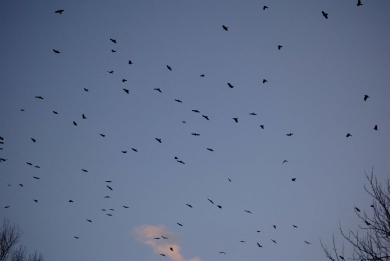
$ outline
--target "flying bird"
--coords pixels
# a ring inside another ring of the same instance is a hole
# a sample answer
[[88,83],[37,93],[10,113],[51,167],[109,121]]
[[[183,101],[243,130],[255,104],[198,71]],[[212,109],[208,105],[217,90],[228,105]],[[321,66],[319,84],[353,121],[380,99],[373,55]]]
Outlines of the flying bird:
[[33,201],[37,203],[38,201],[39,200],[33,199],[35,200]]
[[85,219],[89,222],[92,223],[92,220],[88,219]]
[[264,129],[264,125],[260,125],[260,128],[263,129]]
[[74,237],[74,238],[79,239],[79,237],[75,236]]
[[304,241],[306,244],[312,244],[310,242]]
[[108,73],[113,74],[115,72],[113,71],[107,71]]
[[82,115],[82,119],[87,119],[87,118],[83,113]]
[[160,254],[161,256],[165,256],[165,254]]
[[364,101],[365,101],[369,98],[371,97],[367,95],[364,95]]
[[258,247],[263,247],[258,243],[257,243]]
[[258,114],[254,113],[249,113],[249,115],[256,116]]
[[129,65],[133,64],[131,60],[129,60],[128,64],[131,64]]
[[357,6],[359,6],[363,5],[361,2],[361,0],[358,0]]
[[161,139],[157,138],[154,138],[160,143],[162,143]]
[[72,200],[67,201],[70,203],[71,203],[75,202]]
[[217,207],[221,209],[222,207],[223,206],[217,205]]
[[209,201],[213,204],[215,203],[210,199],[207,200]]
[[32,166],[32,163],[28,162],[25,162],[29,165]]
[[188,207],[193,208],[192,205],[188,204],[186,204]]
[[219,252],[219,254],[227,254],[224,252]]
[[110,196],[106,196],[103,198],[110,198]]
[[123,208],[130,208],[127,206],[123,206]]
[[176,223],[180,226],[184,226],[180,223]]
[[113,53],[117,51],[112,49],[111,52],[113,52]]
[[57,111],[53,111],[54,114],[58,114],[58,112]]
[[281,163],[283,164],[289,161],[285,160]]
[[265,79],[263,79],[263,84],[267,82],[269,82]]
[[296,179],[297,178],[292,178],[292,181],[295,181]]
[[205,75],[203,74],[201,74],[200,77],[205,77]]
[[127,80],[126,79],[122,79],[122,82],[126,82]]
[[161,89],[159,88],[155,88],[153,89],[159,92],[162,93]]
[[222,25],[222,28],[226,31],[228,31],[228,27],[224,25]]
[[247,210],[243,210],[246,212],[252,214],[252,212]]
[[231,84],[229,83],[228,83],[226,84],[231,88],[235,87]]
[[233,118],[236,123],[238,123],[238,118]]
[[90,91],[86,88],[84,88],[84,91],[88,92]]
[[105,137],[105,135],[104,134],[100,134],[100,136]]
[[239,242],[244,243],[246,242],[242,240]]
[[182,101],[178,99],[175,99],[176,102],[182,103]]
[[124,88],[122,89],[128,94],[129,94],[129,90]]
[[200,112],[197,110],[192,110],[193,112],[198,113]]
[[208,148],[206,149],[213,152],[213,149],[212,148]]
[[57,13],[61,14],[65,11],[63,10],[56,10],[55,13]]
[[353,136],[349,133],[348,132],[346,136],[347,138],[351,136]]
[[194,136],[200,136],[200,134],[196,133],[190,133]]
[[113,43],[117,43],[116,40],[117,39],[114,39],[110,38],[110,39]]
[[108,213],[108,214],[105,215],[112,216],[112,214],[110,214]]
[[376,124],[373,129],[376,130],[378,130],[378,128]]
[[229,182],[232,182],[230,178],[228,178]]
[[277,244],[275,240],[271,239],[275,244]]
[[263,10],[269,9],[268,8],[268,6],[263,6]]
[[167,64],[167,68],[171,71],[172,71],[171,67],[168,65]]
[[0,158],[0,162],[3,162],[7,160],[8,159]]
[[279,45],[278,46],[278,50],[279,50],[284,46]]
[[209,120],[208,116],[204,115],[201,116],[203,117],[207,120]]
[[30,139],[35,143],[37,141],[33,138]]
[[360,212],[360,209],[356,207],[355,206],[355,210],[359,212]]
[[60,53],[61,52],[55,49],[52,50],[57,54],[58,54]]
[[35,96],[35,98],[40,99],[45,99],[41,96]]
[[174,248],[170,247],[170,250],[173,251],[173,249]]
[[327,19],[328,19],[328,13],[324,12],[325,11],[322,11],[322,15]]
[[38,180],[39,179],[41,178],[34,176],[33,177],[33,178]]
[[122,151],[122,153],[127,153],[127,151]]
[[84,169],[81,170],[84,172],[88,172],[88,170]]
[[112,183],[112,181],[109,180],[107,181],[104,182],[111,183]]
[[113,190],[112,187],[111,187],[107,185],[106,185],[109,190],[110,188],[111,192]]
[[299,228],[295,225],[293,225],[294,228]]
[[6,206],[3,208],[10,208],[10,206]]
[[19,186],[23,187],[23,184],[19,184]]
[[77,126],[77,124],[74,120],[73,122],[74,126]]
[[135,152],[138,152],[137,149],[133,148],[131,149]]
[[289,133],[285,135],[289,136],[292,136],[294,134],[292,133]]

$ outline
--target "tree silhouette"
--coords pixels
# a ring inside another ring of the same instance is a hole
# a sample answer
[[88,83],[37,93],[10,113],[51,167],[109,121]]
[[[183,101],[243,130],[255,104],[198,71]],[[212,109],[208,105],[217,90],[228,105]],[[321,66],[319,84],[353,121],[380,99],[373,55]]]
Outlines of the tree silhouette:
[[[340,231],[345,240],[345,242],[353,247],[352,257],[348,258],[349,260],[364,261],[368,260],[381,261],[390,260],[390,214],[389,210],[390,204],[390,181],[388,177],[385,184],[383,187],[374,175],[372,170],[370,177],[366,174],[370,187],[368,188],[364,186],[365,191],[373,198],[373,203],[371,207],[374,213],[370,214],[355,207],[355,213],[364,225],[360,225],[356,232],[349,230],[347,234],[339,225]],[[341,252],[337,249],[334,237],[333,235],[333,251],[328,249],[321,241],[321,245],[328,259],[334,261],[339,261],[347,259],[344,255],[344,242]]]

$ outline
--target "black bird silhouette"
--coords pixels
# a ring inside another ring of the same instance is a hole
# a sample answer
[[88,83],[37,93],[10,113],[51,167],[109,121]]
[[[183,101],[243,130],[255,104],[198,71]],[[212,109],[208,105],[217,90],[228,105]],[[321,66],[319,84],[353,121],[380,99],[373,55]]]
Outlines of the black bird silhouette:
[[79,237],[75,236],[74,237],[74,238],[79,239]]
[[257,116],[256,115],[258,114],[254,113],[249,113],[249,115]]
[[263,10],[265,10],[269,8],[267,6],[263,6]]
[[242,240],[239,242],[244,243],[246,242]]
[[273,225],[274,229],[276,229],[276,225]]
[[193,112],[198,113],[200,112],[197,110],[192,110]]
[[165,256],[165,254],[160,254],[161,256]]
[[222,25],[222,28],[226,31],[228,31],[228,27],[224,25]]
[[133,64],[131,60],[129,60],[128,64],[131,64],[129,65]]
[[359,212],[360,212],[360,209],[356,207],[355,206],[355,210]]
[[289,136],[292,136],[294,134],[292,133],[290,133],[285,135]]
[[378,130],[378,128],[376,124],[373,129],[376,130]]
[[164,236],[160,236],[164,239],[168,239],[168,238]]
[[269,82],[265,79],[263,79],[263,84],[267,82]]
[[271,239],[275,244],[277,244],[275,240]]
[[176,223],[180,226],[184,226],[180,223]]
[[21,111],[26,111],[23,109],[21,109]]
[[264,125],[260,125],[261,129],[264,129]]
[[213,204],[215,203],[211,200],[209,198],[208,201],[209,201]]
[[135,152],[138,152],[137,149],[133,148],[131,149]]
[[87,118],[83,113],[82,115],[82,119],[87,119]]
[[367,221],[365,221],[366,225],[370,226],[372,224]]
[[196,133],[190,133],[194,136],[200,136],[200,134]]
[[33,138],[30,139],[35,143],[37,141]]
[[7,160],[8,159],[0,158],[0,162],[3,162]]
[[33,177],[33,178],[38,180],[39,179],[41,178],[34,176]]
[[58,54],[60,53],[61,52],[55,49],[52,50],[57,54]]
[[35,96],[35,98],[40,99],[45,99],[41,96]]
[[221,209],[222,207],[223,206],[217,205],[217,207]]
[[88,219],[85,219],[89,222],[92,223],[92,220]]
[[28,162],[25,162],[29,165],[32,166],[32,163]]
[[54,12],[57,13],[62,14],[63,11],[64,13],[64,10],[58,10]]
[[238,123],[238,118],[233,118],[236,123]]
[[161,89],[159,88],[155,88],[153,89],[159,92],[162,93]]
[[108,73],[113,74],[115,72],[113,71],[107,71]]
[[306,244],[312,244],[310,242],[304,241]]
[[297,228],[297,226],[295,225],[292,226],[295,228]]
[[192,205],[188,204],[186,204],[188,207],[193,208]]
[[113,53],[117,51],[112,49],[111,52],[113,52]]
[[33,166],[36,168],[40,168],[40,166],[36,165],[37,166]]
[[84,91],[88,92],[90,91],[86,88],[84,88]]
[[168,65],[167,64],[167,68],[171,71],[172,71],[171,67]]
[[178,99],[175,99],[176,102],[182,103],[182,101]]
[[113,43],[117,43],[116,40],[117,39],[114,39],[110,38],[110,39]]
[[127,206],[123,206],[123,208],[130,208]]
[[111,183],[112,183],[112,181],[109,180],[107,181],[104,182]]
[[363,5],[361,2],[361,0],[358,0],[357,6],[359,6]]
[[347,138],[351,136],[353,136],[349,133],[348,132],[346,136]]
[[328,13],[324,12],[325,11],[322,11],[322,15],[327,19],[328,19]]
[[38,201],[39,200],[33,199],[35,200],[33,201],[37,203]]
[[103,198],[112,198],[110,196],[106,196]]
[[185,164],[182,160],[177,160],[178,163]]
[[58,114],[58,112],[57,111],[53,111],[54,114]]
[[71,203],[75,202],[72,200],[67,201],[70,203]]
[[204,115],[201,116],[203,117],[207,120],[209,120],[208,116]]
[[283,164],[289,161],[285,160],[281,163]]
[[345,260],[343,256],[338,256],[343,260]]
[[279,50],[284,46],[279,45],[278,46],[278,50]]
[[252,214],[252,212],[247,210],[243,210],[246,212]]
[[122,89],[128,94],[129,94],[129,90],[127,89]]
[[122,153],[127,153],[127,151],[122,151]]
[[162,143],[161,139],[157,138],[154,138],[160,143]]
[[23,184],[19,184],[19,186],[23,187]]
[[84,169],[81,170],[84,172],[88,172],[88,170]]
[[367,95],[364,95],[364,101],[365,101],[369,98],[371,97]]
[[257,243],[258,247],[263,247],[258,243]]
[[6,206],[3,208],[10,208],[10,206]]
[[228,83],[226,84],[231,88],[235,87],[231,84],[229,83]]
[[111,187],[107,185],[106,185],[109,190],[110,188],[111,192],[113,190],[112,187]]
[[213,152],[213,149],[212,148],[208,148],[206,149]]
[[228,178],[229,182],[231,182],[231,180],[232,179]]
[[112,214],[111,214],[107,214],[105,215],[112,216]]
[[224,252],[219,252],[219,254],[227,254]]
[[104,134],[100,134],[100,136],[105,137],[105,135]]
[[262,232],[258,230],[259,231],[255,231],[258,233]]
[[292,181],[295,181],[296,179],[297,178],[292,178]]
[[122,82],[126,82],[127,80],[126,79],[122,79]]
[[201,74],[200,77],[205,77],[205,75],[203,74]]
[[77,124],[74,120],[73,123],[76,127],[77,125]]
[[170,250],[173,251],[173,249],[174,248],[170,247]]

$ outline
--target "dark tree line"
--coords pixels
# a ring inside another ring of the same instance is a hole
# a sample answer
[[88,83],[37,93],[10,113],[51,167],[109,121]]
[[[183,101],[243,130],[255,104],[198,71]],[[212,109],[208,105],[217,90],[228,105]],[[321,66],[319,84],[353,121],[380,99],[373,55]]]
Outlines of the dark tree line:
[[11,224],[8,219],[4,218],[2,226],[0,229],[0,261],[44,261],[44,256],[36,251],[32,254],[27,254],[27,251],[25,247],[21,245],[17,246],[20,240],[22,235],[20,228],[15,224]]
[[[343,261],[347,259],[355,261],[386,261],[390,260],[390,192],[390,181],[388,177],[384,186],[377,180],[372,171],[370,176],[366,174],[367,179],[369,182],[369,187],[364,186],[365,191],[372,197],[373,201],[371,207],[372,213],[368,213],[365,211],[355,207],[355,213],[362,222],[363,225],[360,225],[356,232],[350,230],[346,232],[339,226],[340,231],[342,236],[345,240],[341,249],[337,248],[335,240],[333,235],[333,245],[331,251],[321,241],[321,244],[327,258],[333,261]],[[344,256],[344,243],[345,243],[353,247],[352,257],[348,257]]]

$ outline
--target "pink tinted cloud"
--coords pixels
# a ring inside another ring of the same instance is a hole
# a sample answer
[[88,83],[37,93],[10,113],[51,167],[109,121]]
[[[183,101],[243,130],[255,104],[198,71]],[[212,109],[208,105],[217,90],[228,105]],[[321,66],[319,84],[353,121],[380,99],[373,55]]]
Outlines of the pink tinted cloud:
[[[176,235],[168,230],[165,226],[159,225],[161,226],[146,225],[135,227],[134,231],[136,234],[139,241],[143,243],[151,246],[156,254],[163,254],[167,257],[174,261],[201,261],[200,257],[196,257],[191,259],[186,259],[181,255],[180,250],[180,246],[176,243],[178,243],[178,239]],[[162,236],[169,238],[167,239],[163,239]],[[159,238],[161,239],[154,239]],[[172,252],[171,247],[173,250]]]

